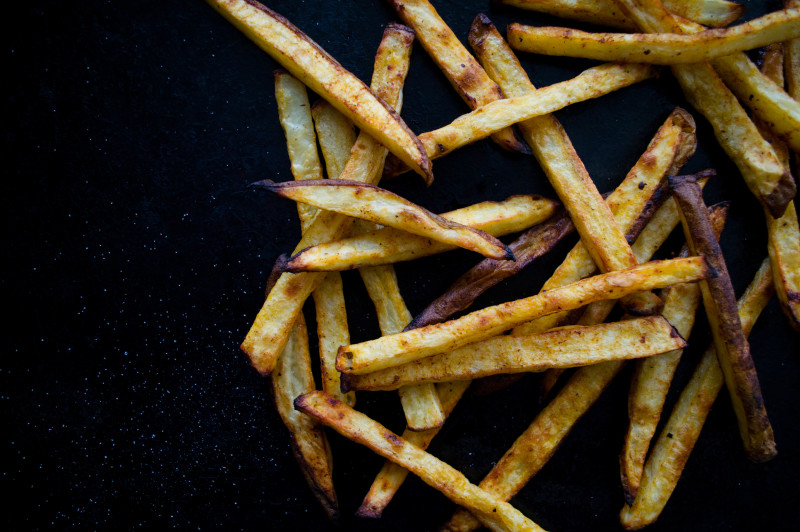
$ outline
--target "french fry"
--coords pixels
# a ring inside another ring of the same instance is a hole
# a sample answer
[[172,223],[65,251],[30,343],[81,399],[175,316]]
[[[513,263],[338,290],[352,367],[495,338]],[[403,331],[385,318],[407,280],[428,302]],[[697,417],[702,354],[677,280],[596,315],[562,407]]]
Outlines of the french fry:
[[254,0],[208,0],[209,4],[249,38],[313,91],[320,95],[361,128],[385,146],[394,154],[427,180],[433,179],[430,161],[419,141],[394,109],[357,78],[343,67],[306,35],[283,17]]
[[[735,163],[748,186],[764,207],[776,216],[780,216],[795,193],[796,186],[790,174],[785,171],[772,147],[762,137],[735,97],[707,62],[688,65],[674,65],[671,70],[679,82],[686,97],[695,108],[704,115],[712,126],[718,141],[731,160]],[[684,33],[687,28],[664,9],[659,0],[613,0],[643,31],[651,33]]]
[[[407,477],[410,471],[388,459],[377,475],[357,512],[359,517],[376,518],[380,517],[383,511]],[[445,418],[449,416],[472,381],[453,381],[435,385]],[[405,429],[402,436],[405,440],[421,449],[425,450],[438,432],[438,428],[422,431],[413,431],[407,428]]]
[[252,187],[262,188],[295,201],[310,204],[322,209],[396,228],[428,238],[474,251],[491,258],[513,260],[513,255],[507,246],[497,239],[486,233],[445,219],[395,194],[372,185],[357,183],[348,180],[326,179],[275,183],[268,179],[251,184]]
[[739,425],[739,430],[748,456],[751,460],[759,462],[769,460],[775,456],[776,450],[773,433],[764,405],[757,374],[750,354],[749,345],[744,335],[736,309],[736,302],[726,265],[702,200],[701,192],[693,178],[670,178],[670,186],[681,211],[681,218],[685,236],[691,253],[704,255],[718,274],[700,283],[704,306],[710,323],[718,358],[722,369]]
[[[653,447],[644,468],[642,479],[636,498],[632,505],[625,505],[620,513],[620,520],[624,528],[631,530],[639,529],[655,521],[665,506],[677,483],[704,424],[707,416],[724,383],[724,376],[720,368],[713,344],[703,355],[689,382],[684,389]],[[738,312],[744,334],[748,336],[758,317],[774,292],[770,267],[766,259],[738,303]]]
[[[559,121],[553,115],[543,115],[518,124],[520,131],[565,207],[587,250],[601,271],[611,271],[633,266],[637,263],[624,234],[616,224],[613,214],[595,186]],[[486,15],[477,15],[470,31],[470,42],[490,76],[497,82],[508,96],[524,96],[535,92],[535,88],[508,45]],[[648,315],[659,312],[663,304],[653,293],[642,293],[626,298],[622,303],[631,314]]]
[[326,168],[327,174],[330,179],[338,179],[347,164],[351,150],[356,141],[356,133],[352,122],[325,100],[317,100],[311,110]]
[[[316,273],[288,274],[284,273],[278,277],[241,345],[241,349],[250,359],[252,365],[262,376],[270,373],[287,339],[293,323],[313,289],[324,279],[324,274]],[[385,101],[396,106],[409,63],[413,32],[399,25],[389,25],[385,31],[376,56],[373,77],[373,89]],[[340,177],[350,179],[375,180],[379,178],[386,149],[361,131],[351,152],[351,156]],[[335,213],[319,212],[314,221],[307,229],[295,250],[296,252],[315,244],[341,238],[352,225],[352,219]]]
[[406,363],[492,337],[519,324],[549,313],[577,308],[602,299],[617,299],[638,291],[649,290],[683,282],[693,282],[715,274],[701,257],[693,257],[651,262],[623,270],[602,274],[536,295],[473,312],[458,319],[364,342],[341,347],[337,359],[337,368],[342,372],[360,374]]
[[[549,460],[575,424],[589,409],[623,367],[625,361],[614,361],[578,368],[561,389],[536,417],[530,425],[517,439],[512,446],[484,479],[480,485],[505,500],[511,499]],[[655,214],[632,246],[639,262],[647,261],[680,222],[679,210],[671,197]],[[580,321],[584,325],[593,325],[604,321],[613,308],[608,300],[589,304]],[[480,524],[468,511],[459,508],[443,529],[450,531],[466,531],[478,529]]]
[[[786,88],[789,95],[796,99],[800,98],[800,39],[793,39],[785,43],[785,64]],[[788,8],[800,8],[800,1],[796,0],[784,0],[784,6]]]
[[690,34],[660,33],[597,33],[559,27],[536,27],[519,24],[510,24],[507,31],[509,41],[516,50],[547,55],[589,58],[597,60],[669,65],[683,63],[697,63],[735,53],[753,49],[800,36],[800,10],[789,9],[770,13],[764,16],[730,28],[707,29]]
[[343,403],[318,391],[299,396],[295,401],[295,408],[317,419],[346,437],[401,465],[418,476],[427,484],[437,489],[455,503],[469,508],[481,519],[482,523],[493,530],[502,531],[539,531],[543,530],[508,503],[500,501],[470,483],[465,476],[450,466],[392,433],[375,421],[347,406]]
[[[666,397],[675,371],[683,353],[681,349],[638,361],[635,365],[628,401],[629,424],[620,458],[621,479],[626,502],[631,505],[636,495],[640,481],[647,451],[658,424]],[[698,284],[687,284],[668,287],[666,297],[670,302],[665,308],[663,315],[677,330],[680,335],[688,340],[700,302],[700,289]],[[714,226],[715,235],[718,240],[727,215],[728,205],[724,204],[718,209],[710,208],[709,216]],[[688,256],[688,248],[684,248],[681,255]]]
[[[560,17],[629,30],[637,29],[636,24],[613,4],[613,0],[494,0],[498,3],[549,14]],[[664,0],[664,6],[671,12],[710,27],[725,27],[741,17],[745,6],[724,0]]]
[[684,347],[686,342],[662,316],[656,316],[619,322],[589,326],[568,326],[528,336],[501,335],[442,354],[422,359],[411,363],[361,375],[342,375],[342,387],[347,390],[392,390],[411,383],[458,381],[505,373],[536,372],[551,368],[565,368],[589,365],[614,360],[624,360],[651,356]]
[[[302,271],[337,271],[411,260],[451,250],[456,248],[430,239],[392,228],[383,228],[336,241],[317,245],[303,250],[290,258],[284,265],[285,270],[296,273]],[[517,195],[500,202],[487,201],[440,215],[445,219],[483,231],[496,237],[525,230],[550,218],[558,210],[559,202],[534,195]]]
[[469,270],[455,281],[443,295],[433,301],[412,322],[408,328],[417,328],[424,325],[441,322],[457,312],[468,308],[478,296],[504,279],[514,275],[548,252],[566,236],[573,232],[574,226],[566,214],[562,212],[547,222],[532,228],[524,233],[509,245],[516,261],[498,261],[494,259],[485,259]]
[[310,417],[295,410],[292,404],[295,398],[316,388],[311,370],[306,323],[301,314],[294,325],[289,339],[272,375],[271,382],[274,400],[279,414],[290,433],[293,451],[303,473],[314,494],[330,518],[335,521],[338,517],[338,503],[332,480],[332,464],[330,448],[323,428]]
[[[664,176],[669,173],[675,174],[695,150],[696,142],[694,122],[690,115],[681,109],[676,109],[665,121],[654,136],[646,150],[607,201],[619,228],[626,233],[633,232],[636,221],[641,218],[642,211],[652,204],[659,204],[655,199]],[[574,247],[554,273],[545,283],[541,290],[550,290],[589,276],[596,270],[596,265],[581,241]],[[530,334],[566,324],[567,312],[559,312],[534,320],[530,323],[516,327],[512,334]]]
[[[305,85],[282,69],[274,72],[276,99],[278,105],[279,119],[287,140],[287,146],[291,167],[292,174],[296,180],[313,179],[319,179],[323,178],[322,169],[317,150],[317,142],[311,115],[309,110],[310,106]],[[317,213],[316,208],[303,204],[298,204],[298,212],[302,227],[307,228]]]
[[[526,96],[498,100],[482,106],[456,119],[448,125],[430,132],[424,133],[419,137],[431,159],[439,158],[459,148],[484,138],[508,126],[534,117],[552,113],[569,105],[598,97],[650,78],[657,73],[652,66],[636,64],[607,64],[588,69],[574,78],[542,88]],[[408,170],[394,158],[388,157],[383,177],[393,177]]]
[[351,406],[355,405],[355,393],[341,393],[340,374],[335,367],[335,359],[339,346],[349,344],[350,340],[341,275],[337,272],[330,272],[313,292],[313,297],[315,305],[319,345],[321,384],[322,390]]
[[[376,308],[381,333],[385,335],[401,332],[412,318],[400,293],[394,268],[390,265],[363,268],[359,271],[368,293]],[[414,384],[399,388],[398,392],[405,415],[408,428],[413,431],[422,431],[440,427],[444,421],[445,415],[434,385],[430,384]],[[339,345],[347,345],[348,342]]]

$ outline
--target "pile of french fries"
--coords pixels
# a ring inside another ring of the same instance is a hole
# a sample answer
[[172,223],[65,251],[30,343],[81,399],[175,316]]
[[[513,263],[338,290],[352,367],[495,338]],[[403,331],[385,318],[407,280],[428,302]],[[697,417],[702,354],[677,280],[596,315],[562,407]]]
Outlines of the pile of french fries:
[[[730,396],[746,456],[757,463],[773,459],[778,451],[746,336],[774,292],[792,326],[800,332],[800,235],[794,201],[793,154],[800,146],[800,0],[787,0],[787,8],[736,26],[742,6],[723,0],[501,0],[505,4],[618,29],[626,33],[594,33],[567,28],[509,25],[506,39],[487,16],[478,13],[468,34],[469,51],[428,0],[389,0],[400,23],[388,23],[377,51],[370,86],[361,81],[281,15],[252,0],[208,0],[211,5],[284,67],[275,73],[275,92],[294,182],[256,181],[253,186],[295,201],[303,235],[293,252],[278,259],[269,280],[266,299],[242,345],[254,368],[270,380],[278,411],[291,434],[295,456],[314,494],[332,520],[339,512],[325,425],[388,459],[356,513],[379,518],[410,471],[460,506],[442,530],[542,530],[508,501],[545,465],[568,433],[630,359],[634,366],[628,406],[629,425],[620,455],[620,522],[625,529],[639,529],[655,521],[667,503],[711,407],[724,384]],[[676,78],[692,108],[674,110],[654,133],[644,153],[613,191],[599,191],[554,112],[656,76]],[[547,404],[478,485],[425,450],[474,379],[502,383],[528,372],[541,372]],[[535,157],[558,198],[523,195],[474,205],[439,215],[379,186],[380,180],[412,170],[431,183],[434,177],[432,160],[488,137],[502,149]],[[697,149],[696,120],[705,120],[761,205],[769,243],[762,266],[738,304],[720,245],[728,204],[705,205],[701,191],[715,170],[683,176],[681,169]],[[472,110],[433,131],[416,134],[401,119],[402,89],[416,40]],[[403,299],[393,264],[449,251],[460,247],[483,256],[443,294],[430,294],[430,305],[414,318]],[[580,238],[540,289],[506,302],[464,313],[482,293],[536,261],[573,232]],[[378,315],[381,337],[353,344],[350,340],[341,271],[357,268]],[[670,384],[702,303],[713,342],[656,436]],[[536,89],[513,51],[606,60],[569,80]],[[397,390],[408,428],[399,436],[356,409],[357,392]],[[311,296],[316,312],[321,387],[316,389],[303,306]],[[652,257],[680,224],[687,245],[676,258],[655,261]],[[743,52],[769,45],[761,70]],[[509,245],[498,237],[517,233]]]

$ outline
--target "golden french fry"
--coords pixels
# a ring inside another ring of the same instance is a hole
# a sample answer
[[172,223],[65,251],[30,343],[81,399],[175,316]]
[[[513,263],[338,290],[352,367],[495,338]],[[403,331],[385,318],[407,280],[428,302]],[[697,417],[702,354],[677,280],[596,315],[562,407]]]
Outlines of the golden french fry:
[[[408,475],[408,470],[388,459],[377,475],[357,512],[360,517],[378,518],[391,500]],[[472,381],[454,381],[435,385],[445,417],[448,417]],[[407,428],[403,433],[402,438],[423,450],[426,449],[439,430],[438,428],[422,431],[412,431]]]
[[619,322],[589,326],[568,326],[528,336],[501,335],[442,354],[422,359],[411,363],[361,375],[342,375],[342,387],[348,390],[392,390],[410,383],[457,381],[504,373],[536,372],[551,368],[565,368],[589,365],[614,360],[646,357],[685,347],[685,341],[663,317],[655,316]]
[[[442,71],[467,105],[472,109],[503,98],[503,93],[496,83],[490,78],[441,17],[431,3],[426,0],[390,0],[389,3],[404,22],[413,28],[422,46]],[[516,138],[513,129],[509,127],[493,134],[492,139],[499,145],[507,150],[525,153],[530,153],[526,145]]]
[[341,402],[316,390],[295,399],[295,408],[314,417],[346,437],[401,465],[418,476],[427,484],[437,489],[455,503],[470,508],[488,528],[499,531],[541,531],[543,530],[508,503],[498,500],[470,483],[464,475],[445,463],[399,437],[369,417],[352,409]]
[[[291,165],[292,174],[296,180],[313,179],[319,179],[323,177],[322,170],[317,150],[317,141],[310,111],[310,106],[306,89],[302,83],[285,71],[279,70],[274,72],[276,98],[279,115],[279,120],[286,136],[288,153]],[[309,226],[317,212],[316,208],[303,204],[298,204],[298,212],[301,222],[301,227],[305,228]]]
[[519,24],[510,24],[507,31],[509,41],[516,50],[547,55],[589,58],[598,60],[669,65],[683,63],[697,63],[740,52],[753,49],[800,36],[800,10],[789,9],[770,13],[764,16],[730,28],[708,29],[690,34],[660,33],[597,33],[559,27],[536,27]]
[[[627,234],[636,228],[635,224],[644,210],[657,202],[653,201],[666,174],[676,173],[694,151],[696,144],[694,123],[689,114],[677,108],[665,121],[652,139],[644,153],[614,192],[610,195],[607,201],[619,227]],[[568,254],[566,258],[544,285],[541,290],[550,290],[589,276],[596,270],[596,266],[583,243],[578,243]],[[558,312],[535,320],[515,328],[513,334],[527,334],[544,331],[559,325],[564,325],[567,318],[567,312]]]
[[[764,207],[777,216],[783,213],[787,204],[795,194],[796,186],[790,174],[785,171],[772,147],[763,138],[736,98],[721,80],[709,63],[698,63],[690,65],[674,65],[671,70],[679,82],[687,99],[711,124],[719,143],[738,168],[748,186]],[[651,33],[685,33],[689,27],[671,15],[658,0],[612,0],[644,31]]]
[[271,381],[273,394],[278,413],[290,432],[294,454],[306,479],[314,494],[330,518],[334,520],[338,517],[338,503],[332,480],[332,463],[330,449],[324,430],[310,417],[295,410],[292,404],[295,398],[316,388],[311,370],[306,324],[302,314],[295,322],[289,339],[272,375]]
[[[337,271],[411,260],[451,250],[457,248],[394,228],[382,228],[337,241],[320,244],[303,250],[290,258],[283,266],[286,271],[294,272],[307,271]],[[500,202],[487,201],[440,215],[445,219],[483,231],[496,237],[525,230],[550,218],[558,210],[559,202],[534,195],[517,195]]]
[[[454,150],[484,138],[510,125],[538,116],[555,112],[569,105],[601,96],[654,76],[656,71],[652,66],[636,64],[607,64],[591,68],[572,79],[542,88],[526,96],[498,100],[479,107],[473,111],[458,118],[446,126],[419,136],[429,157],[433,159],[444,156]],[[392,177],[408,170],[388,157],[384,177]]]
[[[390,265],[360,268],[359,271],[368,293],[376,308],[381,333],[385,335],[400,332],[411,321],[411,316],[400,293],[394,268]],[[437,393],[433,384],[414,384],[402,387],[398,391],[406,418],[408,428],[413,431],[422,431],[440,427],[444,421],[445,415]]]
[[702,193],[693,178],[670,178],[670,185],[680,209],[684,233],[691,252],[706,257],[718,275],[700,283],[704,306],[710,323],[716,349],[739,425],[739,431],[749,458],[759,462],[771,459],[777,453],[772,429],[766,413],[757,375],[736,309],[736,302],[731,281],[719,244],[716,239],[702,199]]
[[[578,368],[548,405],[544,407],[534,420],[481,483],[482,487],[507,500],[519,491],[547,462],[575,424],[588,410],[624,365],[625,361],[614,361]],[[661,206],[641,233],[632,247],[640,262],[647,261],[680,222],[679,212],[672,198]],[[592,325],[603,322],[611,312],[613,305],[608,301],[599,301],[588,305],[579,322],[585,325]],[[460,508],[446,525],[445,530],[476,530],[481,524],[467,511]]]
[[617,299],[638,291],[649,290],[683,282],[693,282],[714,274],[701,257],[693,257],[651,262],[623,270],[599,275],[536,295],[479,310],[455,320],[411,330],[369,341],[341,347],[337,359],[337,369],[349,373],[360,374],[406,363],[439,353],[447,352],[465,345],[492,337],[519,324],[549,313],[577,308],[602,299]]
[[356,398],[354,393],[341,393],[340,374],[335,367],[335,359],[339,346],[350,344],[350,339],[341,276],[338,272],[330,272],[313,292],[316,314],[320,361],[321,389],[327,393],[346,403],[350,406],[354,406]]
[[292,200],[313,205],[319,208],[402,230],[445,243],[472,250],[491,258],[513,260],[513,255],[505,244],[487,233],[450,221],[427,210],[393,193],[375,186],[346,180],[327,179],[276,183],[269,180],[258,181],[250,186],[260,187]]
[[283,17],[254,0],[207,0],[222,15],[291,73],[315,92],[324,98],[361,128],[380,142],[417,173],[429,180],[433,177],[430,161],[419,141],[394,109],[357,78],[343,67],[306,35]]
[[[494,0],[499,3],[570,19],[629,30],[637,29],[636,24],[613,4],[613,0]],[[671,12],[704,25],[712,27],[725,27],[740,18],[744,11],[745,6],[724,0],[664,0],[663,4]]]
[[[800,39],[793,39],[785,43],[785,65],[786,85],[787,91],[793,98],[798,99],[800,96]],[[784,0],[785,7],[790,8],[800,8],[800,1],[796,0]]]
[[[285,343],[292,325],[306,300],[314,289],[324,278],[324,274],[314,273],[291,274],[283,273],[275,280],[264,304],[257,315],[241,346],[241,350],[249,356],[252,366],[263,375],[270,373]],[[388,25],[376,55],[373,77],[373,89],[385,101],[396,105],[409,64],[413,32],[399,25]],[[362,131],[351,151],[351,156],[340,177],[350,179],[375,180],[379,178],[386,149],[368,138],[368,134]],[[319,243],[341,238],[352,225],[353,219],[335,213],[322,211],[318,213],[314,221],[304,232],[295,252]],[[372,174],[364,169],[373,169]]]
[[[636,530],[654,522],[664,508],[676,485],[713,404],[724,383],[724,378],[713,344],[704,354],[689,382],[681,394],[669,418],[655,443],[644,468],[641,484],[633,504],[624,506],[620,514],[620,521],[625,529]],[[738,312],[744,334],[748,336],[758,317],[774,292],[769,262],[765,260],[738,303]]]
[[356,133],[352,122],[325,100],[317,100],[311,110],[325,164],[328,177],[332,179],[338,179],[345,167],[349,159],[350,152],[356,140]]
[[[629,424],[620,458],[620,472],[626,503],[631,504],[635,498],[640,482],[646,454],[660,418],[663,407],[674,373],[684,351],[680,349],[636,362],[628,400],[628,408]],[[696,311],[699,306],[701,298],[699,285],[689,283],[670,287],[666,297],[670,304],[665,304],[664,316],[684,338],[688,339],[695,320]],[[709,208],[709,216],[714,226],[715,235],[718,240],[727,215],[728,204]],[[684,247],[681,256],[688,256],[688,248]]]

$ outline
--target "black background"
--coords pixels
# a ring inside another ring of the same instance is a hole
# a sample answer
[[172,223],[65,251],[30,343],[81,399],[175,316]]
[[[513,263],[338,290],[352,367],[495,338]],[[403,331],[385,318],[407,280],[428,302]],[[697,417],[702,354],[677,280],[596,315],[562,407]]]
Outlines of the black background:
[[[246,188],[257,179],[287,180],[292,178],[275,106],[272,73],[277,65],[202,1],[185,1],[91,2],[30,2],[3,9],[2,164],[8,189],[2,196],[4,256],[2,282],[6,332],[0,374],[2,390],[4,512],[5,529],[214,529],[321,530],[332,528],[308,490],[290,452],[288,436],[270,402],[267,384],[237,350],[261,303],[266,277],[277,255],[293,248],[300,234],[294,204]],[[750,338],[780,454],[773,462],[757,466],[744,458],[728,398],[721,394],[673,496],[653,530],[788,530],[798,528],[800,370],[796,337],[773,300]],[[622,501],[617,459],[627,421],[628,367],[566,439],[555,457],[511,502],[542,526],[554,530],[615,530]],[[557,113],[602,193],[615,188],[674,105],[686,105],[668,71],[658,78]],[[387,187],[437,212],[518,193],[554,194],[533,158],[505,153],[485,140],[433,163],[436,182],[428,189],[412,174],[389,183]],[[537,413],[538,378],[530,375],[508,389],[486,397],[466,396],[430,449],[477,483]],[[334,434],[335,477],[342,513],[342,530],[434,530],[451,515],[453,504],[414,477],[407,481],[380,521],[362,521],[352,516],[383,460]],[[368,81],[383,26],[397,18],[384,2],[283,1],[272,4],[360,78]],[[713,166],[721,173],[705,194],[708,202],[733,200],[731,218],[722,242],[738,294],[744,289],[766,253],[763,215],[736,171],[721,153],[707,124],[698,117],[700,146],[687,171]],[[468,110],[418,45],[406,86],[403,115],[414,132],[442,126]],[[411,313],[417,313],[478,259],[472,253],[456,252],[396,267]],[[510,21],[559,25],[575,24],[482,1],[437,1],[437,10],[463,40],[475,14],[486,11],[502,31]],[[477,302],[483,305],[535,294],[574,239],[518,277],[490,291]],[[356,273],[344,275],[353,342],[379,336],[375,314]],[[535,84],[542,86],[572,77],[593,62],[529,56],[521,57]],[[403,421],[395,394],[361,393],[359,406],[394,430],[402,431]],[[695,331],[675,381],[682,386],[709,339],[702,325]],[[746,20],[780,7],[780,1],[748,2]]]

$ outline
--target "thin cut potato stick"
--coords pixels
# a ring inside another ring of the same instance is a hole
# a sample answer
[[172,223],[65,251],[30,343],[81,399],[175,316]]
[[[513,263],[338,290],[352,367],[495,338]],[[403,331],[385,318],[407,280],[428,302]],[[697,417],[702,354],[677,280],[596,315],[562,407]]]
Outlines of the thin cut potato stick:
[[[543,115],[518,124],[519,129],[566,209],[584,244],[601,271],[611,271],[633,266],[637,263],[624,234],[617,225],[612,212],[600,194],[559,121],[552,115]],[[470,42],[490,76],[495,79],[507,95],[513,97],[534,93],[536,89],[506,42],[486,15],[478,15],[473,22],[469,36]],[[649,315],[659,312],[663,304],[653,293],[640,293],[627,298],[621,302],[628,312],[637,315]]]
[[310,360],[306,324],[302,314],[295,322],[289,339],[272,375],[271,382],[274,399],[278,413],[290,432],[293,452],[310,487],[330,518],[336,520],[338,516],[338,505],[332,479],[332,464],[330,448],[323,428],[310,417],[293,409],[293,402],[296,397],[315,389]]
[[432,176],[431,164],[418,139],[403,121],[395,110],[355,76],[345,69],[306,35],[283,17],[254,0],[208,0],[224,17],[302,82],[325,99],[370,135],[374,137],[419,174],[429,180]]
[[443,321],[457,312],[468,308],[478,296],[504,279],[514,275],[548,252],[566,236],[573,232],[574,226],[566,213],[562,212],[546,223],[537,226],[525,232],[513,242],[509,246],[516,259],[515,261],[498,261],[494,259],[485,259],[469,270],[455,281],[444,294],[429,304],[420,314],[415,317],[410,328],[416,328],[420,326]]
[[[442,71],[467,105],[472,109],[503,98],[503,93],[496,83],[490,78],[449,27],[428,0],[388,0],[390,4],[404,22],[413,28],[421,45]],[[493,134],[492,139],[500,146],[510,151],[529,153],[528,149],[515,135],[513,129],[509,127]]]
[[772,12],[764,16],[730,28],[708,29],[690,34],[660,33],[597,33],[559,27],[536,27],[513,23],[508,26],[508,40],[516,50],[547,55],[588,58],[597,60],[670,65],[681,63],[694,63],[706,61],[734,53],[753,49],[800,36],[800,10],[792,9]]
[[[482,106],[456,119],[448,125],[430,132],[424,133],[419,137],[431,159],[441,157],[461,147],[477,141],[510,125],[538,116],[555,112],[569,105],[604,95],[652,77],[657,73],[653,66],[634,64],[606,64],[588,69],[572,79],[542,88],[526,96],[498,100]],[[408,170],[390,157],[386,161],[385,177],[393,177]]]
[[[323,176],[317,148],[317,141],[310,111],[310,106],[306,89],[302,83],[285,71],[277,69],[274,73],[276,98],[279,115],[279,120],[286,136],[288,153],[293,177],[297,180],[314,179],[321,179]],[[302,228],[307,228],[317,213],[316,208],[303,204],[297,205]]]
[[[781,215],[795,193],[796,186],[791,176],[782,166],[773,148],[763,138],[736,98],[721,80],[709,63],[698,63],[689,65],[674,65],[671,70],[679,82],[687,99],[711,123],[718,141],[731,160],[735,163],[748,186],[764,207],[777,216]],[[642,30],[651,33],[685,33],[685,28],[681,22],[664,9],[659,0],[612,0],[629,16],[634,19]]]
[[[589,409],[624,365],[625,361],[614,361],[578,368],[548,405],[543,409],[482,482],[482,486],[506,500],[518,492],[548,461],[575,424]],[[641,233],[632,247],[640,262],[647,261],[680,222],[679,214],[674,201],[671,197],[656,213]],[[579,321],[584,325],[593,325],[604,321],[613,308],[609,301],[600,301],[589,305]],[[450,531],[467,531],[476,529],[481,525],[467,510],[459,509],[443,529]]]
[[[620,513],[620,521],[625,529],[636,530],[654,522],[658,517],[672,494],[712,406],[724,383],[724,378],[713,344],[703,355],[689,382],[682,392],[670,416],[656,441],[645,465],[641,484],[633,505],[625,505]],[[758,317],[774,292],[769,262],[765,260],[738,303],[738,311],[744,334],[748,336]]]
[[[683,353],[681,349],[638,361],[635,365],[628,401],[629,424],[620,458],[620,472],[626,502],[633,503],[640,481],[648,447],[656,429],[673,376]],[[666,306],[663,315],[676,329],[682,336],[688,340],[701,299],[699,285],[687,283],[670,287],[666,297],[674,302]],[[718,208],[713,207],[709,209],[717,240],[723,228],[729,205],[724,204]],[[688,248],[684,247],[681,256],[688,256]]]
[[[387,460],[377,475],[357,512],[358,517],[378,518],[391,500],[409,473],[407,469],[391,461]],[[472,381],[454,381],[435,385],[441,403],[445,418],[449,416]],[[439,428],[422,431],[413,431],[406,428],[402,436],[405,440],[421,449],[425,450],[438,432]]]
[[[593,24],[631,30],[637,29],[636,24],[620,10],[615,6],[612,0],[494,0],[498,3],[509,5]],[[671,12],[709,27],[725,27],[741,17],[745,6],[724,0],[664,0],[663,4]]]
[[[789,95],[796,99],[800,98],[800,39],[793,39],[785,43],[785,64],[784,68],[786,77],[786,88]],[[784,0],[785,7],[790,8],[800,8],[800,0]]]
[[[254,368],[264,376],[270,373],[288,337],[292,324],[300,312],[304,303],[318,283],[324,278],[324,274],[314,273],[291,274],[283,273],[278,277],[241,345],[241,349],[249,358]],[[413,33],[399,25],[388,25],[376,55],[373,77],[373,89],[385,101],[396,106],[409,63]],[[370,136],[362,131],[359,135],[350,157],[340,177],[350,179],[375,180],[379,179],[386,148],[371,141],[362,144],[361,139]],[[351,226],[352,219],[335,213],[319,212],[314,221],[306,230],[295,252],[315,244],[341,238]],[[374,168],[374,173],[360,173],[364,168]]]
[[340,348],[336,368],[343,372],[359,374],[406,363],[492,337],[519,324],[549,313],[577,308],[602,299],[618,299],[630,293],[664,287],[675,283],[696,281],[714,275],[702,257],[693,257],[651,262],[623,270],[599,275],[536,295],[479,310],[455,320],[428,326]]
[[[343,239],[317,245],[303,250],[290,258],[284,265],[285,271],[296,273],[302,271],[338,271],[410,260],[451,250],[457,248],[430,239],[392,228],[383,228]],[[496,237],[525,230],[550,218],[559,208],[558,202],[535,195],[517,195],[500,202],[488,201],[439,215],[445,219],[483,231]]]
[[254,187],[262,188],[292,200],[313,205],[322,209],[392,227],[449,244],[471,250],[492,258],[514,260],[513,255],[507,246],[497,239],[486,233],[445,219],[387,190],[371,185],[353,182],[348,180],[327,179],[276,183],[270,180],[263,180],[250,185]]
[[736,302],[731,281],[719,244],[716,239],[702,199],[702,194],[694,179],[685,178],[670,178],[670,186],[681,211],[681,218],[685,236],[691,253],[704,255],[716,271],[717,275],[700,283],[704,306],[711,328],[717,353],[738,423],[745,450],[750,459],[759,462],[771,459],[777,453],[772,429],[766,413],[757,375],[736,309]]
[[321,392],[315,391],[298,397],[295,401],[295,408],[314,417],[346,437],[401,465],[418,476],[427,484],[437,489],[455,503],[469,508],[476,513],[484,524],[493,530],[502,531],[539,531],[543,530],[508,503],[500,501],[470,483],[464,475],[445,463],[399,437],[365,415],[354,410],[337,400]]
[[340,388],[340,374],[335,367],[336,354],[339,346],[349,344],[350,340],[341,275],[337,272],[330,272],[313,292],[316,312],[317,330],[319,343],[320,367],[322,390],[351,406],[355,405],[355,393],[342,393]]
[[392,390],[410,383],[459,381],[503,373],[536,372],[551,368],[565,368],[589,365],[614,360],[646,357],[685,347],[685,341],[662,316],[649,317],[592,326],[568,326],[532,335],[522,336],[502,335],[469,345],[443,354],[425,358],[411,363],[361,375],[343,374],[342,387],[348,390]]
[[[368,293],[376,308],[381,333],[385,335],[400,332],[411,321],[411,316],[400,293],[394,268],[390,265],[361,268],[359,271]],[[433,384],[420,384],[402,387],[398,391],[406,418],[407,425],[410,430],[421,431],[441,427],[445,417],[442,406]]]
[[[618,225],[627,234],[632,230],[641,213],[652,201],[666,173],[676,173],[694,151],[696,144],[694,122],[684,110],[676,108],[665,121],[650,142],[646,150],[607,201]],[[568,254],[565,259],[543,286],[541,290],[550,290],[589,276],[595,271],[596,265],[581,241]],[[526,334],[543,331],[559,325],[564,325],[567,318],[567,312],[559,312],[538,319],[515,328],[513,334]]]
[[356,140],[356,133],[352,122],[348,119],[325,100],[318,100],[312,107],[312,114],[325,164],[328,178],[338,179],[348,162],[350,152]]

